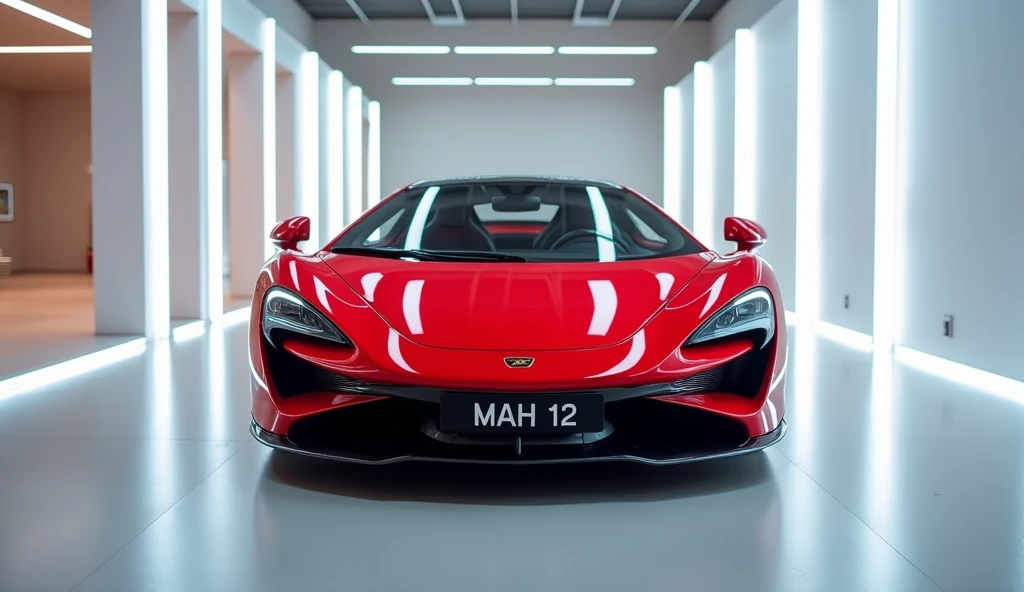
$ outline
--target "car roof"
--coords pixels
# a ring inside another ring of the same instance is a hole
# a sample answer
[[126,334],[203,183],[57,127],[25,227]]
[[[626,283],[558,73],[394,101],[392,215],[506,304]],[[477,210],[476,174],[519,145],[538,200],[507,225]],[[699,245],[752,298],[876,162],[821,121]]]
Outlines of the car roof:
[[610,189],[622,189],[622,185],[603,180],[563,176],[517,175],[482,175],[478,176],[455,177],[439,179],[420,180],[412,184],[409,188],[414,188],[426,186],[443,186],[482,183],[492,184],[507,183],[554,183],[592,186]]

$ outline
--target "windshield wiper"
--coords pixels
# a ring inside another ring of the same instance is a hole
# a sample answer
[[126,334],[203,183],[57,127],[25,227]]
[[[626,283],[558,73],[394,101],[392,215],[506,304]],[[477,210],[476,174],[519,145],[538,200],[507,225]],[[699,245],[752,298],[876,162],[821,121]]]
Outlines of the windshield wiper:
[[398,249],[375,247],[368,247],[349,246],[331,248],[332,253],[383,257],[396,259],[405,258],[410,258],[422,261],[486,261],[509,262],[524,262],[528,261],[525,257],[488,251],[462,251],[446,252],[416,249]]

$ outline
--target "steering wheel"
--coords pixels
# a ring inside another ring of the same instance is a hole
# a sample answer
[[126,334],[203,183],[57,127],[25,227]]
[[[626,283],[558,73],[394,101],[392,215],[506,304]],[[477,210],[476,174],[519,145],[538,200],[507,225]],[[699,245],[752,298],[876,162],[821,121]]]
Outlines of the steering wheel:
[[554,250],[572,242],[588,236],[592,236],[598,239],[611,240],[625,252],[630,251],[630,246],[619,237],[609,236],[599,232],[595,229],[583,228],[570,231],[555,241],[548,250]]

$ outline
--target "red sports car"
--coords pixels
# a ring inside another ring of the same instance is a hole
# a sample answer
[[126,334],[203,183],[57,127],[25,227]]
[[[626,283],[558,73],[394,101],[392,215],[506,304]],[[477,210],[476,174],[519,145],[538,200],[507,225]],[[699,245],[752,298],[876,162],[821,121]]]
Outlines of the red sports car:
[[309,218],[292,218],[275,227],[270,238],[280,249],[264,266],[255,289],[249,335],[252,388],[252,435],[269,446],[307,455],[373,464],[408,460],[530,463],[626,460],[652,464],[668,464],[740,454],[769,446],[784,436],[784,379],[788,354],[782,297],[772,268],[754,252],[767,235],[758,224],[738,218],[725,219],[725,237],[738,244],[737,252],[722,256],[708,249],[658,207],[627,187],[602,181],[549,177],[474,177],[418,182],[388,196],[317,253],[305,254],[296,247],[309,237]]

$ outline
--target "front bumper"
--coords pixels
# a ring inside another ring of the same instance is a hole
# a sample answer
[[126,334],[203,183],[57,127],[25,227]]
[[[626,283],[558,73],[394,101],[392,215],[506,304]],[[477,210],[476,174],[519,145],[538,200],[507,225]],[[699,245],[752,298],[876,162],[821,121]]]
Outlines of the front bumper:
[[596,442],[554,445],[523,443],[521,439],[513,438],[511,443],[467,444],[444,443],[424,436],[414,442],[403,442],[372,452],[342,447],[313,445],[298,445],[286,436],[280,436],[264,430],[253,420],[250,425],[250,432],[256,440],[270,447],[307,456],[370,465],[380,465],[411,461],[490,464],[546,464],[620,461],[654,465],[671,465],[734,456],[760,450],[772,445],[784,437],[787,427],[783,419],[772,432],[750,438],[738,445],[709,445],[693,448],[667,446],[659,449],[641,449],[612,435]]

